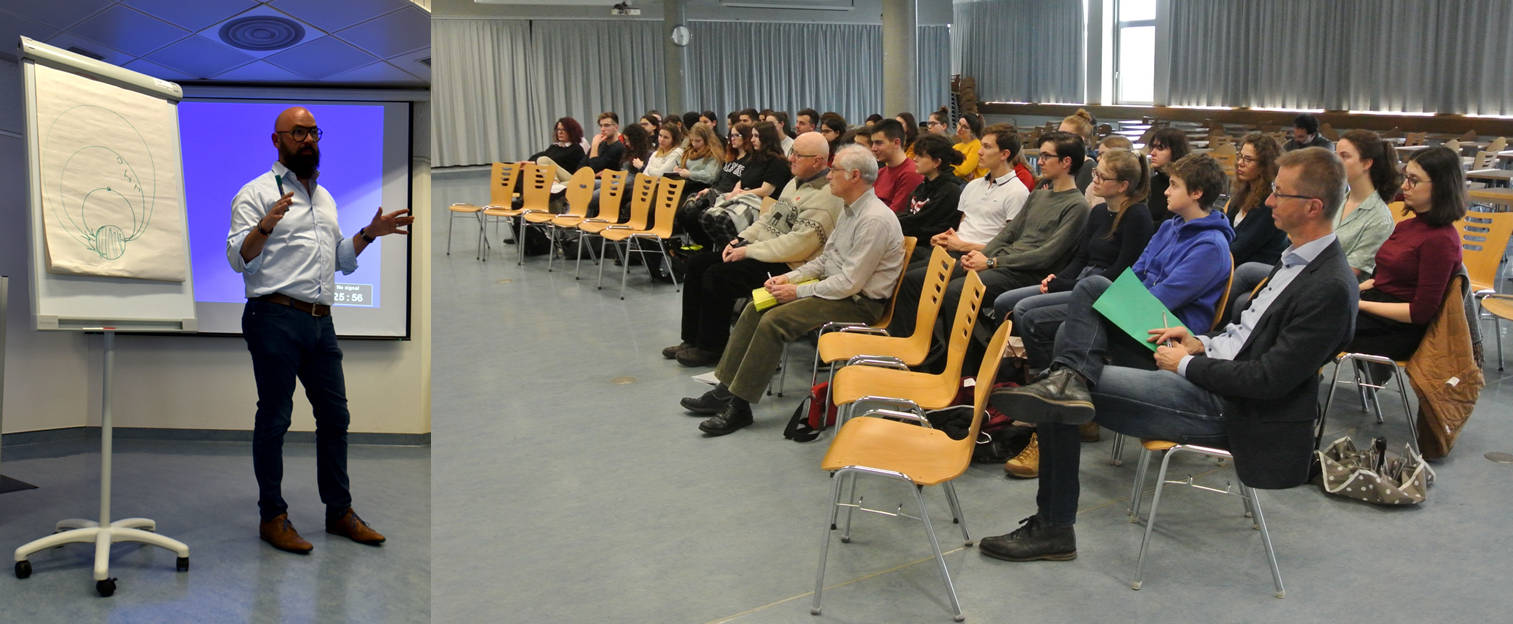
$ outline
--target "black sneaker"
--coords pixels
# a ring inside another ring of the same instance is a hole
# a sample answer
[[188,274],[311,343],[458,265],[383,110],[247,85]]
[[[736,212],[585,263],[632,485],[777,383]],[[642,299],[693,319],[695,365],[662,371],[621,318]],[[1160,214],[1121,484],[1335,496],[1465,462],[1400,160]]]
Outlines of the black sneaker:
[[1092,421],[1095,413],[1090,393],[1082,376],[1069,368],[1059,367],[1053,369],[1045,379],[1023,386],[994,389],[989,400],[991,405],[1017,421],[1035,423],[1055,423],[1075,425],[1082,425]]
[[730,396],[721,399],[717,390],[711,390],[697,397],[685,397],[680,400],[680,405],[692,415],[701,416],[709,416],[717,414],[724,410],[730,402]]
[[753,423],[753,416],[749,404],[743,400],[732,400],[728,406],[718,414],[700,423],[699,429],[710,437],[723,436],[750,425]]
[[1019,562],[1040,560],[1065,561],[1076,559],[1075,535],[1073,526],[1050,526],[1038,514],[1021,520],[1021,527],[1007,534],[982,538],[979,542],[979,550],[986,556],[1002,560]]

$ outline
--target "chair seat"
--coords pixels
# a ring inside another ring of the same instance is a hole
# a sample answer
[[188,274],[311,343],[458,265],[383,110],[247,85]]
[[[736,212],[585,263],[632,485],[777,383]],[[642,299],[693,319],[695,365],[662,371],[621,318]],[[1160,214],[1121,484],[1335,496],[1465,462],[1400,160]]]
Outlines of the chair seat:
[[448,209],[452,212],[463,213],[477,213],[483,210],[483,207],[470,204],[461,203],[449,205]]
[[1486,297],[1481,300],[1482,307],[1487,311],[1499,317],[1506,319],[1513,319],[1513,299],[1497,297]]
[[605,231],[610,226],[615,223],[596,221],[591,221],[585,220],[577,225],[580,231],[588,233],[595,234]]
[[580,225],[586,217],[579,215],[558,215],[550,221],[554,226],[561,227],[575,227]]
[[853,418],[841,428],[822,461],[822,470],[834,471],[847,466],[864,466],[900,472],[909,476],[914,483],[920,485],[934,485],[954,479],[965,471],[970,459],[970,453],[952,452],[953,447],[962,445],[960,441],[953,440],[942,431],[882,418]]
[[1177,443],[1165,440],[1149,439],[1142,439],[1141,443],[1145,450],[1156,452],[1165,451],[1177,446]]
[[545,223],[553,221],[558,215],[550,212],[531,212],[524,214],[525,221],[529,223]]
[[827,363],[845,360],[857,355],[867,354],[884,355],[898,357],[905,365],[914,366],[922,362],[928,353],[929,341],[911,341],[911,337],[898,337],[841,331],[826,333],[819,338],[817,346],[820,360]]
[[955,383],[942,384],[941,375],[870,366],[847,366],[837,371],[832,391],[832,397],[836,405],[848,404],[864,396],[879,395],[912,400],[923,409],[938,409],[950,406],[958,391]]
[[508,208],[497,206],[486,206],[482,212],[488,216],[513,217],[524,213],[525,211],[521,209]]
[[606,229],[601,232],[602,237],[610,241],[621,241],[626,240],[636,235],[649,233],[649,230],[626,229],[621,228],[619,229]]

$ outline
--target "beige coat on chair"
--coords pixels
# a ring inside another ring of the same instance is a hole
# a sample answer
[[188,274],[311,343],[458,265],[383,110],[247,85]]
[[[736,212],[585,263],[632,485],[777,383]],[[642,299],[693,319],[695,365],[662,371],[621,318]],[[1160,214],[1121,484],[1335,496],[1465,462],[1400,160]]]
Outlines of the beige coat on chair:
[[1448,455],[1456,439],[1472,412],[1485,381],[1473,353],[1471,335],[1462,294],[1468,282],[1462,271],[1453,276],[1441,309],[1429,326],[1424,337],[1407,364],[1409,379],[1419,401],[1417,420],[1418,442],[1422,455],[1427,459],[1439,459]]

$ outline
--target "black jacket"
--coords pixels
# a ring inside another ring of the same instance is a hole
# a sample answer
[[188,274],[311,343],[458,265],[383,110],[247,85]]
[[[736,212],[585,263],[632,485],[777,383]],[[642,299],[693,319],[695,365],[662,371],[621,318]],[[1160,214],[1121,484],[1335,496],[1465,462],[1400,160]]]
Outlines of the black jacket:
[[1230,248],[1236,266],[1249,262],[1260,262],[1274,265],[1279,262],[1281,253],[1288,247],[1289,242],[1285,232],[1278,229],[1273,221],[1271,209],[1263,203],[1251,209],[1238,226],[1234,222],[1244,198],[1236,197],[1231,199],[1226,215],[1235,231],[1235,238],[1231,241]]
[[958,205],[959,196],[965,183],[945,166],[934,180],[927,179],[916,186],[911,196],[909,208],[898,216],[903,235],[916,237],[919,241],[928,242],[929,238],[957,225],[961,216]]
[[1240,480],[1251,487],[1273,489],[1292,487],[1307,482],[1313,446],[1313,429],[1318,410],[1319,370],[1352,339],[1359,295],[1357,284],[1340,246],[1335,241],[1308,264],[1267,309],[1233,361],[1198,356],[1189,362],[1185,375],[1191,382],[1222,397],[1226,430]]

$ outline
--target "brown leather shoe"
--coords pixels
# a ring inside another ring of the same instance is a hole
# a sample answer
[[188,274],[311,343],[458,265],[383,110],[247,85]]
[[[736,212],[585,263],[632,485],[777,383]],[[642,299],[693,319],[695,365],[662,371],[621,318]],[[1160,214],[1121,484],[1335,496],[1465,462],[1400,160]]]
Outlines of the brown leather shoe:
[[372,529],[349,507],[337,521],[328,521],[326,525],[326,532],[335,535],[345,536],[359,543],[376,546],[382,544],[386,539],[383,535]]
[[1079,426],[1079,437],[1082,442],[1098,442],[1101,438],[1101,428],[1099,424],[1095,422],[1090,422]]
[[307,554],[313,550],[313,545],[301,537],[294,528],[288,518],[287,514],[281,514],[269,521],[260,523],[259,528],[260,538],[279,550],[299,554]]
[[1032,434],[1029,443],[1018,455],[1006,461],[1004,468],[1008,476],[1016,478],[1027,479],[1038,477],[1039,459],[1038,434]]

